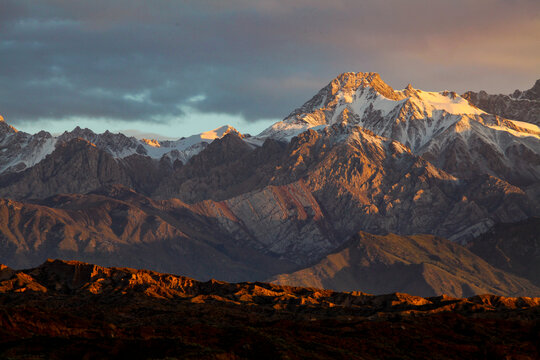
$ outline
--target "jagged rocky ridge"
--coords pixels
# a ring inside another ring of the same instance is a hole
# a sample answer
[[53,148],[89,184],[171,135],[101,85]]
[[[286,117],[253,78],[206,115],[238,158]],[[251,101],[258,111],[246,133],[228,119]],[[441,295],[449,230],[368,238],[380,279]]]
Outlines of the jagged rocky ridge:
[[189,278],[145,270],[100,267],[91,264],[50,260],[38,267],[20,271],[0,265],[0,358],[48,357],[53,358],[195,358],[200,359],[227,358],[268,359],[291,358],[310,358],[387,359],[413,356],[419,359],[432,358],[435,353],[439,359],[512,357],[530,359],[538,357],[538,321],[540,298],[509,298],[487,295],[462,298],[443,296],[426,298],[399,293],[384,295],[371,295],[360,292],[340,293],[327,290],[281,286],[261,282],[232,284],[216,281],[200,282]]
[[484,91],[477,92],[469,91],[461,95],[477,107],[489,113],[498,115],[503,117],[540,125],[540,79],[537,80],[532,88],[524,91],[516,90],[512,94],[506,95],[500,94],[496,95],[490,94]]
[[229,133],[238,133],[235,129],[229,126],[223,126],[214,130],[173,141],[169,140],[161,141],[153,139],[138,139],[119,133],[114,134],[108,131],[98,135],[89,129],[82,129],[77,126],[73,131],[65,132],[59,136],[53,136],[45,130],[33,135],[18,130],[6,123],[0,115],[0,174],[15,173],[32,167],[44,159],[57,148],[64,146],[72,140],[77,139],[85,140],[97,148],[103,150],[116,159],[122,159],[136,155],[142,155],[157,160],[173,163],[177,161],[184,163],[190,158],[204,149],[213,140],[224,136]]

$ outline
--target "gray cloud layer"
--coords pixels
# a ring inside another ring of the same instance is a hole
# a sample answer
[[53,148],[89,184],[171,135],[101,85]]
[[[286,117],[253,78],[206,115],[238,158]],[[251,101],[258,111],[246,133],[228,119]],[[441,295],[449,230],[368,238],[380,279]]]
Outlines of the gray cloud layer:
[[509,92],[516,88],[528,88],[540,74],[540,2],[532,0],[429,1],[425,0],[351,1],[344,0],[324,1],[239,0],[227,1],[153,1],[133,0],[95,1],[0,1],[0,112],[13,123],[50,118],[62,119],[80,117],[166,122],[182,116],[186,104],[201,112],[237,114],[251,121],[267,118],[280,118],[305,101],[337,74],[346,71],[377,71],[390,85],[399,88],[411,81],[416,87],[431,90],[451,89],[459,91],[485,89],[494,92]]

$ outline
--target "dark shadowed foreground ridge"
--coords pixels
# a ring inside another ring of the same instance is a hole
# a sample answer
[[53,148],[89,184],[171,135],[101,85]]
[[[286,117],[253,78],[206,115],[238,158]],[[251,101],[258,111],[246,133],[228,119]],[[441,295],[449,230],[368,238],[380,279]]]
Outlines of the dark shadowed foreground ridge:
[[126,268],[106,268],[84,263],[51,260],[36,268],[18,271],[2,266],[0,273],[0,357],[13,359],[43,356],[47,358],[207,358],[241,359],[246,358],[290,359],[309,358],[389,359],[406,357],[414,353],[416,359],[493,358],[537,359],[540,337],[540,298],[511,298],[488,295],[460,298],[444,296],[424,298],[400,293],[374,296],[359,292],[343,293],[311,288],[289,287],[257,282],[233,284],[215,281],[201,282],[184,277]]

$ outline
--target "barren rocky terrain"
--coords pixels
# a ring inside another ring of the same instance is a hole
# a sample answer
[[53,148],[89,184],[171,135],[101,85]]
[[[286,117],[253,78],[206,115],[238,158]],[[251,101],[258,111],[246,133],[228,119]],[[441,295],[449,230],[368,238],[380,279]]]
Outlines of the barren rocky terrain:
[[540,298],[523,297],[513,298],[485,295],[462,298],[443,296],[425,298],[399,293],[375,296],[359,292],[342,293],[319,289],[281,286],[261,282],[232,284],[216,281],[201,282],[188,278],[144,270],[99,267],[91,264],[50,260],[36,268],[18,271],[2,266],[0,272],[0,357],[8,359],[35,358],[61,359],[66,358],[105,359],[119,358],[186,359],[296,359],[305,358],[390,359],[401,358],[430,359],[479,358],[500,359],[536,359],[540,354]]

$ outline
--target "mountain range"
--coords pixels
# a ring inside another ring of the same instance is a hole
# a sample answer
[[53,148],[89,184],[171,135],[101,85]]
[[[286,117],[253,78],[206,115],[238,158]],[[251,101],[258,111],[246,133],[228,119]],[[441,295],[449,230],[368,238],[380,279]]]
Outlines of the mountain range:
[[462,95],[463,97],[479,108],[487,112],[492,113],[507,118],[536,124],[540,126],[540,80],[537,80],[532,88],[524,91],[516,90],[511,94],[506,95],[502,94],[494,95],[483,91],[477,92],[469,91]]
[[[534,107],[522,112],[507,109],[538,101],[538,81],[533,89],[503,98],[514,106],[492,106],[469,92],[461,96],[451,91],[427,92],[411,87],[395,91],[375,73],[343,73],[329,83],[311,99],[257,136],[244,135],[229,126],[174,141],[139,139],[109,132],[98,134],[80,127],[56,137],[44,131],[31,135],[0,121],[0,197],[0,262],[19,269],[35,266],[48,258],[76,259],[108,266],[127,266],[180,274],[203,280],[214,278],[229,281],[271,280],[283,284],[376,292],[406,291],[428,296],[443,294],[466,296],[487,292],[499,295],[539,295],[540,289],[536,272],[522,262],[538,260],[523,249],[538,249],[540,202],[540,129]],[[511,227],[524,223],[522,237],[512,237]]]

